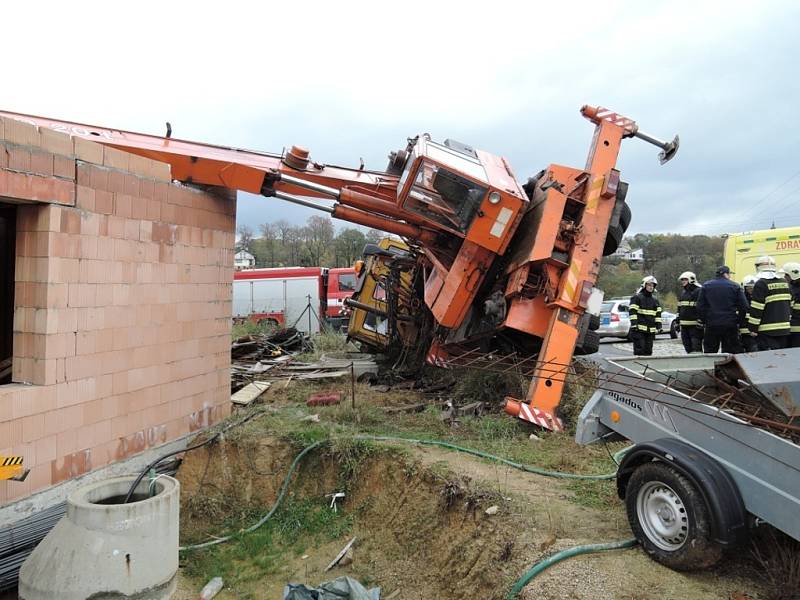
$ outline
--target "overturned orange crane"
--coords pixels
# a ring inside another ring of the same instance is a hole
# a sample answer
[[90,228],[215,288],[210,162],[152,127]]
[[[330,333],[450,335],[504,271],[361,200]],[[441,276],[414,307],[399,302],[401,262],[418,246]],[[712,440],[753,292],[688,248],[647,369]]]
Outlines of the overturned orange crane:
[[[467,352],[496,353],[537,359],[527,399],[507,399],[506,411],[548,429],[559,430],[563,426],[556,412],[564,385],[558,374],[569,363],[577,346],[591,352],[593,322],[588,312],[602,256],[615,251],[631,219],[625,199],[627,188],[615,166],[623,137],[638,137],[661,148],[661,163],[671,160],[678,148],[678,138],[666,143],[639,130],[635,122],[607,109],[584,106],[580,113],[596,125],[585,169],[551,165],[520,185],[506,159],[449,139],[439,144],[426,134],[409,139],[405,148],[392,153],[385,172],[315,163],[306,149],[296,146],[279,155],[179,140],[168,135],[160,137],[1,111],[3,116],[77,136],[171,165],[173,179],[189,184],[219,186],[278,198],[326,212],[333,217],[399,235],[407,241],[418,284],[401,297],[399,310],[385,316],[391,319],[428,318],[433,330],[425,340],[428,361],[443,364]],[[313,203],[308,197],[335,200],[332,207]],[[358,310],[377,311],[374,303],[362,302]],[[405,331],[420,333],[413,326]]]

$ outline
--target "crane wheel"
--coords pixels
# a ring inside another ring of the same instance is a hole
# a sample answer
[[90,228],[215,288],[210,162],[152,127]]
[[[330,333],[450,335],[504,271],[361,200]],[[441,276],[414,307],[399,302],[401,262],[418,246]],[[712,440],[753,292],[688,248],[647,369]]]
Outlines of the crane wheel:
[[622,242],[625,233],[632,219],[632,214],[628,204],[623,204],[619,220],[619,225],[609,227],[606,238],[603,251],[603,256],[608,256],[614,253]]
[[576,355],[586,355],[593,354],[599,351],[600,338],[596,331],[589,330],[586,331],[582,340],[579,345],[576,345],[574,353]]

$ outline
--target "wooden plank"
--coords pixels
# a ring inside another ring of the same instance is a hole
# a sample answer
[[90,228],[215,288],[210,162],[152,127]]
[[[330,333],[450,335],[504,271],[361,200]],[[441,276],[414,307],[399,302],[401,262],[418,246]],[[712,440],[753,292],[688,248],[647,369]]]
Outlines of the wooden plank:
[[333,568],[343,558],[347,552],[353,545],[357,538],[353,537],[345,546],[328,566],[323,570],[326,572]]
[[235,393],[231,398],[232,403],[243,406],[247,406],[263,394],[270,387],[271,383],[269,382],[252,382]]
[[328,372],[309,373],[301,374],[299,375],[295,374],[295,380],[307,380],[330,379],[338,378],[346,376],[349,376],[350,372],[348,371],[326,371]]

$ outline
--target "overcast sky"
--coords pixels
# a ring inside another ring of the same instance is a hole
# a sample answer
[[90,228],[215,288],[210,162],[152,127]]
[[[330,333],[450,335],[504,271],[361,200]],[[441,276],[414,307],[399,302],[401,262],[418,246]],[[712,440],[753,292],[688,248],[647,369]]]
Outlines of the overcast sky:
[[[29,2],[5,3],[2,9],[4,61],[0,109],[161,135],[169,119],[174,137],[268,151],[299,144],[309,147],[316,161],[356,166],[362,156],[368,168],[384,169],[388,151],[404,146],[407,137],[429,131],[435,139],[453,138],[508,158],[521,182],[551,162],[583,167],[593,128],[577,112],[582,104],[600,104],[636,120],[643,131],[665,139],[680,134],[681,148],[674,161],[659,167],[656,148],[638,140],[624,141],[618,166],[631,186],[627,197],[634,213],[630,232],[719,233],[800,224],[800,80],[798,76],[800,3],[792,2],[508,2],[264,2]],[[315,211],[260,197],[239,193],[239,223],[253,226],[282,218],[301,223]]]

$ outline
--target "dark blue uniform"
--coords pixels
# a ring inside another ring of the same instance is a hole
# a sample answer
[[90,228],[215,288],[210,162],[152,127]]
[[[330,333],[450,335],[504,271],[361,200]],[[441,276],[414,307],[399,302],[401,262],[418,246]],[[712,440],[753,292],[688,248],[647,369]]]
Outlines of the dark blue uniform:
[[732,353],[741,352],[738,329],[741,315],[747,313],[749,307],[742,288],[736,283],[720,275],[704,283],[700,291],[697,303],[698,316],[705,326],[703,342],[703,350],[707,353],[718,353],[721,345],[723,352]]

